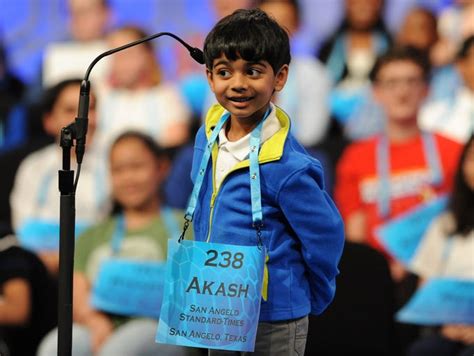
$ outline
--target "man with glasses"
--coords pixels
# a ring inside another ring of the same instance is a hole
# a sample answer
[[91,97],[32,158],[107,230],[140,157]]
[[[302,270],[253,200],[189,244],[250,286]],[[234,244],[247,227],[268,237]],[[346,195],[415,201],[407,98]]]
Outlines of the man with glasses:
[[[387,53],[378,58],[371,72],[374,96],[383,109],[386,117],[385,129],[382,134],[351,144],[345,151],[337,167],[335,198],[345,222],[347,239],[353,241],[370,245],[385,254],[389,261],[393,278],[397,286],[396,304],[402,305],[416,288],[416,276],[408,274],[401,264],[389,255],[376,236],[376,228],[440,195],[450,191],[456,166],[461,149],[461,145],[440,135],[427,133],[420,130],[417,122],[419,110],[428,92],[429,61],[418,51],[408,47],[391,48]],[[412,335],[404,336],[400,342],[402,348],[417,335],[414,329]]]

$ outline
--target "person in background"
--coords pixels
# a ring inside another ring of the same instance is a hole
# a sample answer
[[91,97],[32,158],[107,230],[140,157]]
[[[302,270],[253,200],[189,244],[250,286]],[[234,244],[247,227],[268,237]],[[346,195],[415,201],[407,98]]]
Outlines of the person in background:
[[[474,281],[474,149],[474,134],[471,133],[462,153],[455,176],[453,189],[448,210],[433,221],[421,242],[411,263],[411,269],[424,279],[436,277],[446,277]],[[447,356],[469,356],[474,354],[474,325],[459,325],[443,325],[438,332],[422,338],[414,343],[408,352],[408,356],[440,355]]]
[[[192,355],[194,350],[173,346],[154,343],[158,321],[147,318],[133,318],[122,315],[112,315],[91,305],[92,290],[97,280],[101,264],[115,257],[139,261],[166,261],[168,238],[177,238],[168,227],[178,222],[166,219],[178,219],[175,212],[168,212],[161,202],[160,195],[161,185],[168,171],[169,163],[163,149],[159,148],[151,137],[139,132],[128,131],[119,136],[111,147],[109,158],[112,193],[116,206],[116,214],[109,217],[102,222],[92,227],[79,237],[75,252],[73,310],[74,319],[73,336],[73,354],[78,355],[182,355]],[[44,340],[39,349],[39,356],[47,356],[56,354],[57,330],[53,330]],[[117,235],[120,242],[115,246]]]
[[422,128],[429,131],[437,132],[461,143],[465,143],[474,131],[474,34],[464,40],[457,57],[456,63],[456,67],[462,78],[462,85],[449,97],[431,101],[426,104],[420,114],[419,123]]
[[[369,91],[369,73],[378,55],[384,53],[390,45],[391,38],[382,19],[384,0],[345,0],[345,17],[337,30],[322,46],[319,52],[319,57],[329,70],[332,79],[336,86],[332,92],[330,102],[332,115],[344,126],[347,122],[365,100]],[[365,124],[367,131],[371,128]]]
[[4,46],[0,41],[0,153],[11,150],[27,142],[29,133],[25,108],[22,101],[25,88],[23,83],[13,74],[9,70],[7,66],[7,60]]
[[437,27],[439,38],[434,47],[431,57],[431,61],[435,66],[440,67],[448,65],[454,61],[461,45],[464,39],[468,36],[474,33],[474,3],[470,0],[455,0],[447,2],[449,4],[442,9],[438,16],[438,25]]
[[[67,3],[69,12],[68,21],[68,26],[69,30],[68,37],[60,41],[53,42],[46,47],[44,53],[42,72],[42,87],[50,87],[65,79],[75,77],[82,78],[89,65],[96,56],[107,50],[107,45],[105,39],[106,34],[111,22],[112,10],[108,0],[68,0]],[[101,61],[95,66],[91,76],[91,82],[102,80],[105,76],[107,71],[107,61]]]
[[[352,144],[346,149],[337,167],[336,188],[336,200],[346,223],[346,235],[349,240],[367,243],[379,249],[384,250],[375,236],[374,229],[379,225],[416,206],[442,193],[448,192],[452,185],[452,178],[462,145],[437,134],[429,135],[420,130],[417,120],[419,111],[428,89],[429,64],[422,52],[410,47],[395,47],[378,59],[371,73],[375,97],[383,107],[387,117],[385,133]],[[428,141],[431,146],[425,146],[426,136]]]
[[[110,60],[110,73],[107,81],[98,84],[99,105],[98,110],[99,119],[98,132],[100,139],[105,145],[109,145],[120,133],[130,129],[139,130],[150,134],[162,147],[176,147],[186,142],[189,137],[190,117],[190,112],[177,87],[170,83],[163,83],[159,66],[155,57],[152,43],[148,42],[117,53]],[[108,36],[109,46],[114,48],[147,36],[147,34],[137,27],[127,26],[112,31]]]
[[[428,56],[433,45],[437,38],[436,25],[436,19],[430,11],[421,7],[413,7],[406,15],[399,31],[396,36],[395,42],[399,46],[411,46],[425,52]],[[349,138],[353,140],[364,139],[384,131],[384,125],[386,121],[385,114],[383,109],[370,93],[366,93],[357,108],[350,116],[344,127],[344,134]]]
[[[46,132],[50,135],[55,137],[56,142],[30,154],[23,160],[18,169],[10,197],[13,232],[18,236],[22,245],[36,249],[45,264],[52,273],[57,273],[59,256],[56,248],[47,247],[42,243],[51,235],[55,235],[59,230],[59,211],[58,170],[61,166],[62,158],[62,151],[59,145],[61,129],[74,121],[77,111],[80,83],[81,79],[68,79],[51,88],[45,93],[43,123]],[[110,206],[106,173],[104,167],[103,154],[95,138],[96,117],[95,110],[95,97],[92,92],[90,103],[87,148],[82,166],[80,178],[76,194],[76,227],[84,227],[97,221],[107,213]],[[75,167],[75,159],[74,150],[71,150],[71,167]]]
[[[337,166],[335,199],[345,222],[346,238],[351,241],[368,244],[384,253],[389,259],[392,277],[396,283],[396,304],[402,306],[415,290],[417,282],[416,276],[407,272],[400,262],[390,257],[378,239],[375,232],[378,227],[442,194],[450,191],[455,168],[462,146],[456,142],[437,134],[426,133],[420,130],[417,122],[419,110],[428,92],[429,60],[420,51],[410,47],[395,47],[377,59],[371,74],[374,96],[384,110],[386,118],[384,133],[349,145],[343,154]],[[400,339],[402,350],[417,336],[418,330],[407,327]]]
[[432,49],[438,39],[437,26],[437,19],[434,13],[428,9],[420,6],[414,6],[407,12],[399,29],[396,35],[395,42],[397,46],[411,46],[425,52],[429,56]]
[[439,39],[431,50],[431,61],[437,69],[434,71],[430,86],[430,94],[428,98],[428,102],[447,99],[452,100],[457,90],[463,86],[463,79],[457,65],[458,55],[463,42],[469,37],[474,35],[474,3],[470,0],[455,0],[449,2],[449,5],[444,8],[438,17],[438,29]]
[[5,356],[28,355],[34,355],[40,341],[57,323],[57,284],[36,255],[18,246],[17,240],[11,235],[4,236],[0,234],[0,355]]
[[[329,74],[321,62],[313,57],[301,55],[292,55],[292,65],[284,91],[275,94],[274,102],[284,110],[293,119],[292,130],[297,139],[306,147],[312,147],[320,143],[326,135],[330,121],[330,114],[327,105],[332,84]],[[258,7],[274,18],[289,33],[290,41],[297,32],[300,24],[300,8],[298,0],[259,0]]]

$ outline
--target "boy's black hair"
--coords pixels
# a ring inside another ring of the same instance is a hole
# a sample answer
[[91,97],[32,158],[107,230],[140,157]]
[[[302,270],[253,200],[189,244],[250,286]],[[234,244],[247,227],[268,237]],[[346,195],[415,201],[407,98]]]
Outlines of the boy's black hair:
[[455,223],[455,230],[452,232],[463,236],[467,236],[470,231],[474,230],[474,191],[467,185],[463,171],[463,166],[466,159],[468,150],[474,145],[474,134],[471,134],[471,137],[465,145],[459,160],[454,179],[454,185],[450,200],[449,207],[454,217]]
[[383,67],[388,64],[397,61],[409,61],[419,66],[423,73],[423,78],[427,83],[429,80],[431,68],[430,62],[426,54],[422,51],[416,48],[409,46],[396,46],[391,48],[385,53],[378,57],[369,75],[369,77],[372,82],[376,82],[378,78],[378,74]]
[[468,55],[469,50],[473,47],[474,47],[474,35],[470,35],[464,40],[458,53],[457,58],[463,60],[461,59],[465,59]]
[[247,61],[256,62],[262,60],[267,61],[271,66],[275,74],[277,73],[284,64],[289,64],[291,60],[290,51],[289,38],[287,32],[274,20],[269,17],[266,13],[259,9],[254,9],[246,10],[240,9],[220,20],[206,37],[204,45],[204,56],[207,68],[211,71],[214,59],[219,58],[223,53],[229,60],[235,60],[241,58]]
[[[82,80],[78,78],[73,78],[64,80],[49,88],[44,92],[41,103],[41,108],[43,113],[48,113],[52,111],[60,95],[66,87],[73,85],[80,86]],[[79,88],[78,90],[78,99],[79,97]]]

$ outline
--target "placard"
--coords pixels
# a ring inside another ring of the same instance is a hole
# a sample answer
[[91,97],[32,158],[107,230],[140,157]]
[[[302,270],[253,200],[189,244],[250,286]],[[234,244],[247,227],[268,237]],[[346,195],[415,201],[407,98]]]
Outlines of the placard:
[[421,206],[407,212],[376,229],[376,235],[389,253],[399,261],[408,265],[413,257],[418,246],[425,232],[434,218],[440,214],[445,210],[447,202],[447,197],[443,196]]
[[240,246],[224,244],[199,242],[186,240],[179,243],[175,240],[169,240],[167,266],[163,301],[156,339],[156,342],[187,346],[238,351],[253,351],[260,312],[261,293],[265,256],[264,250],[254,246]]
[[97,277],[92,290],[91,303],[95,309],[126,316],[141,316],[150,317],[158,319],[162,302],[165,271],[166,265],[164,262],[135,261],[131,260],[113,258],[102,263]]
[[423,286],[415,294],[410,300],[396,315],[396,319],[401,322],[424,325],[463,324],[467,324],[474,325],[474,282],[467,280],[461,280],[446,278],[431,279]]
[[[17,236],[21,246],[28,249],[38,252],[47,251],[59,251],[60,231],[60,227],[58,222],[38,219],[28,219],[19,229],[17,232]],[[85,231],[88,225],[76,222],[75,227],[75,237],[77,238],[81,233]]]

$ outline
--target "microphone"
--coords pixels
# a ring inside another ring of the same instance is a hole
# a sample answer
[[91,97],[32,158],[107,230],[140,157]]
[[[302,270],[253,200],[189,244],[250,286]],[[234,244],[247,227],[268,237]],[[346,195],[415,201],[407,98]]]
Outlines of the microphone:
[[[78,114],[75,120],[76,150],[76,155],[77,163],[81,165],[84,156],[87,130],[88,124],[88,116],[90,92],[90,85],[89,78],[92,68],[103,58],[112,54],[157,38],[163,36],[168,36],[173,38],[183,45],[188,50],[191,57],[200,64],[205,64],[203,51],[198,48],[191,46],[175,34],[168,32],[160,32],[112,49],[102,53],[93,60],[89,66],[81,83],[78,110]],[[77,176],[75,185],[77,185]]]

